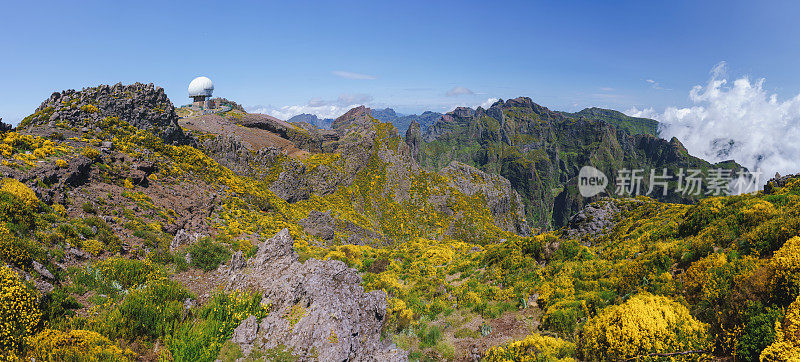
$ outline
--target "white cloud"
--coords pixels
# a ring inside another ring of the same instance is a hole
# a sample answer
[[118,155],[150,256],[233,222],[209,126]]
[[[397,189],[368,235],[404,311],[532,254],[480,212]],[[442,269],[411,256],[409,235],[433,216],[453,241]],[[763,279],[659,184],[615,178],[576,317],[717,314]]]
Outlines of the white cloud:
[[320,107],[324,106],[328,104],[329,103],[320,98],[311,98],[313,99],[309,100],[308,106],[313,107]]
[[489,98],[481,104],[480,105],[482,108],[487,109],[492,105],[500,99],[497,98]]
[[351,109],[360,105],[366,105],[372,101],[372,96],[365,94],[342,94],[334,101],[328,101],[318,97],[310,99],[308,103],[304,105],[290,105],[279,107],[261,105],[257,106],[246,107],[247,111],[251,113],[257,113],[268,114],[280,119],[286,120],[296,115],[305,113],[309,114],[313,114],[320,118],[337,118]]
[[378,78],[376,76],[358,73],[351,72],[347,71],[342,71],[338,70],[340,71],[332,71],[331,73],[334,75],[344,78],[348,79],[363,80],[373,80]]
[[646,79],[645,81],[650,84],[650,85],[653,89],[664,90],[660,83],[652,79]]
[[347,112],[350,109],[358,105],[342,106],[331,104],[321,106],[299,105],[293,105],[280,107],[262,106],[247,107],[248,112],[253,113],[257,113],[268,114],[272,116],[283,120],[287,120],[293,116],[305,113],[313,114],[322,119],[329,118],[336,118]]
[[454,110],[459,107],[466,107],[476,109],[474,108],[481,107],[487,110],[493,104],[499,100],[498,98],[489,98],[479,104],[462,102],[451,106],[444,106],[440,109],[442,109],[449,112]]
[[649,107],[640,110],[635,106],[623,112],[625,114],[631,117],[647,118],[654,119],[660,115],[653,109],[655,108]]
[[651,115],[662,123],[661,136],[667,139],[675,136],[686,146],[690,153],[713,162],[733,159],[749,169],[762,171],[761,180],[762,184],[776,173],[787,174],[800,172],[800,98],[800,94],[780,102],[776,94],[770,94],[764,88],[765,79],[761,78],[753,81],[746,77],[739,78],[729,84],[725,74],[726,66],[723,61],[712,69],[711,77],[704,86],[696,85],[690,92],[690,98],[694,105],[686,108],[670,107],[660,114],[656,114],[652,109],[638,110],[634,108],[626,112],[630,115]]
[[458,86],[453,88],[446,93],[447,97],[448,96],[472,95],[475,94],[473,91],[465,87]]

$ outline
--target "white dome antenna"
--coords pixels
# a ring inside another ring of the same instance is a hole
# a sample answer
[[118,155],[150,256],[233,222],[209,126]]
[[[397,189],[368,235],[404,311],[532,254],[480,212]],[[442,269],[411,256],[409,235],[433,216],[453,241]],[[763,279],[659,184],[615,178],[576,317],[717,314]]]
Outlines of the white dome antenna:
[[188,88],[189,97],[193,99],[193,104],[201,108],[206,108],[206,104],[207,98],[211,98],[214,88],[212,81],[208,78],[204,76],[200,76],[192,80],[189,85]]

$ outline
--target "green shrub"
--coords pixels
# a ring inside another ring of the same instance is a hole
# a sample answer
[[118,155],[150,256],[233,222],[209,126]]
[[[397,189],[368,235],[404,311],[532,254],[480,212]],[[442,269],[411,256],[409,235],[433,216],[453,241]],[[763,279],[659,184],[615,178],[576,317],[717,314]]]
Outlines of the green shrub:
[[89,202],[85,202],[87,203],[82,204],[82,209],[85,213],[90,214],[94,214],[97,212],[93,205]]
[[83,223],[90,227],[94,227],[96,231],[93,236],[106,245],[106,249],[113,254],[120,252],[122,245],[120,238],[116,235],[111,227],[104,221],[98,217],[95,216],[84,219]]
[[425,323],[420,323],[419,328],[417,332],[417,336],[420,341],[420,348],[423,349],[430,347],[435,346],[442,336],[442,329],[438,326],[429,326]]
[[757,361],[762,351],[768,346],[774,342],[775,334],[775,321],[783,319],[783,313],[777,309],[771,309],[766,311],[762,310],[752,311],[748,317],[742,335],[739,339],[736,352],[737,358],[746,361]]
[[228,248],[221,244],[215,242],[208,238],[204,238],[196,243],[191,245],[188,250],[191,255],[191,265],[196,268],[202,269],[206,271],[210,271],[215,269],[231,255]]
[[184,309],[183,303],[191,295],[179,283],[166,279],[155,279],[142,287],[131,290],[120,303],[105,316],[104,324],[105,334],[117,338],[124,338],[130,340],[141,338],[152,340],[163,336],[171,332],[176,322],[180,321]]
[[[219,358],[225,360],[222,356],[221,349],[230,338],[235,328],[248,316],[253,315],[259,320],[268,314],[269,306],[261,306],[261,293],[238,293],[226,294],[222,293],[214,296],[212,300],[204,306],[195,311],[196,319],[182,324],[170,335],[166,339],[166,343],[171,352],[172,356],[175,360],[196,361],[213,361]],[[225,350],[225,355],[237,355],[236,350],[229,347]]]
[[56,325],[67,317],[75,316],[74,310],[84,307],[69,292],[69,291],[63,288],[57,288],[40,299],[40,309],[42,313],[42,321],[49,323],[50,328]]
[[96,290],[101,293],[111,295],[115,295],[124,291],[144,284],[151,280],[165,276],[165,272],[160,268],[148,260],[143,261],[118,257],[103,260],[96,263],[83,269],[74,271],[72,277],[73,282],[83,286],[90,290]]

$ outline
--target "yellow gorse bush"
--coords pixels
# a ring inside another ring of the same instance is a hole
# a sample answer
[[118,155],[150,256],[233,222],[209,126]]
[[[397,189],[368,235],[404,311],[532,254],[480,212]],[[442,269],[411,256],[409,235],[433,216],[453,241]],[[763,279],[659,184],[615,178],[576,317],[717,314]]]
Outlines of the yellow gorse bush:
[[37,307],[37,298],[36,293],[25,285],[11,268],[3,266],[0,270],[0,356],[4,355],[8,357],[21,356],[25,350],[27,337],[32,335],[41,315]]
[[137,356],[129,349],[123,349],[112,343],[108,338],[94,331],[82,330],[71,330],[67,332],[50,329],[46,329],[29,339],[29,350],[26,357],[30,360],[45,361],[73,361],[84,360],[107,361],[132,361]]
[[[29,187],[15,179],[7,178],[0,181],[0,192],[6,192],[13,196],[17,200],[24,209],[29,210],[34,208],[38,205],[39,201],[36,195]],[[2,210],[1,212],[12,211],[10,210]]]
[[[0,134],[0,154],[3,158],[21,161],[23,165],[32,166],[34,161],[53,155],[69,151],[70,147],[62,145],[57,145],[51,140],[36,136],[22,134],[15,132],[7,132],[4,134]],[[5,163],[8,165],[18,165],[15,163]]]
[[515,341],[491,348],[486,353],[484,361],[489,362],[537,362],[541,361],[556,362],[573,362],[576,360],[570,356],[574,354],[575,344],[555,337],[543,336],[539,334],[532,334],[521,340]]
[[[644,293],[634,296],[623,304],[609,307],[585,324],[582,342],[582,352],[587,361],[612,361],[645,356],[651,353],[659,353],[700,350],[705,350],[709,345],[706,325],[690,315],[687,308],[667,297],[653,295]],[[695,360],[698,355],[693,355],[680,360]]]
[[774,277],[772,281],[775,288],[784,292],[790,297],[796,297],[800,292],[800,237],[796,236],[785,242],[783,246],[775,252],[771,261],[770,266],[774,273]]

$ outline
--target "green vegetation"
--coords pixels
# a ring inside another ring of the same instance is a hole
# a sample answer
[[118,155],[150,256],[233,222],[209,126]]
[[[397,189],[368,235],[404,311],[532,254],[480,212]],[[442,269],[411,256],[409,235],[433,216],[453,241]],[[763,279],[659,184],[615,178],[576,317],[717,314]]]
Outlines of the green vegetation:
[[[114,139],[114,148],[133,158],[147,159],[159,167],[149,178],[160,185],[179,186],[193,182],[219,192],[219,204],[205,221],[214,229],[211,237],[171,252],[165,225],[178,217],[147,196],[145,188],[113,174],[122,174],[93,146],[72,149],[29,136],[4,134],[3,161],[25,168],[19,149],[27,148],[32,158],[88,156],[106,182],[119,188],[119,206],[101,201],[102,197],[67,199],[64,204],[43,204],[29,187],[15,180],[3,180],[0,190],[0,259],[9,266],[0,270],[0,298],[5,298],[0,309],[0,342],[8,357],[69,360],[81,357],[126,360],[159,347],[159,359],[212,361],[262,357],[292,359],[291,351],[283,347],[242,356],[241,350],[227,342],[236,326],[251,314],[260,319],[270,310],[259,294],[218,292],[202,303],[178,279],[190,265],[198,273],[214,270],[236,250],[252,253],[258,240],[287,227],[302,258],[337,259],[358,270],[366,290],[383,290],[389,297],[383,333],[418,358],[458,359],[465,356],[454,339],[478,339],[492,335],[489,321],[512,312],[533,312],[539,332],[485,351],[487,360],[536,360],[547,361],[640,359],[658,360],[651,353],[693,352],[681,357],[688,360],[705,356],[735,356],[739,359],[791,360],[796,349],[800,285],[800,179],[773,192],[703,199],[692,206],[659,202],[645,198],[612,200],[623,212],[609,233],[572,240],[556,230],[525,238],[499,229],[481,196],[468,196],[449,186],[447,177],[397,162],[403,144],[390,125],[374,121],[348,136],[362,142],[357,166],[342,154],[315,154],[305,159],[300,177],[353,181],[289,204],[269,190],[289,157],[278,157],[265,178],[238,175],[195,147],[168,144],[149,132],[109,116],[86,141],[88,145]],[[571,188],[557,186],[545,151],[493,142],[481,144],[456,138],[434,142],[427,147],[429,165],[441,163],[446,152],[507,176],[515,187],[526,190],[526,200],[536,218],[549,219],[554,212],[541,206]],[[340,223],[349,223],[383,236],[348,245],[351,231],[337,229],[333,240],[319,240],[297,224],[313,211],[330,211]],[[534,109],[516,106],[505,109],[506,121],[532,130],[508,135],[519,145],[543,141],[529,134],[555,132]],[[583,139],[560,149],[559,157],[574,165],[588,153],[608,165],[615,165],[614,148],[599,149],[593,132],[584,132]],[[37,276],[34,260],[53,275],[54,290],[40,294],[21,281],[22,272]],[[282,316],[293,326],[308,316],[306,305],[296,304]],[[75,247],[89,255],[64,271],[58,266]],[[499,125],[486,116],[476,119],[490,133]],[[117,235],[105,220],[114,220],[124,234]],[[333,333],[328,338],[333,344],[344,338]]]
[[575,113],[559,112],[565,115],[575,118],[584,118],[594,120],[601,120],[613,125],[627,132],[632,135],[641,134],[646,134],[654,136],[659,136],[658,126],[658,122],[652,119],[644,118],[631,117],[617,111],[598,108],[588,108]]
[[189,247],[188,251],[191,256],[191,266],[208,271],[210,271],[215,269],[231,255],[227,247],[216,242],[208,238],[204,238]]

